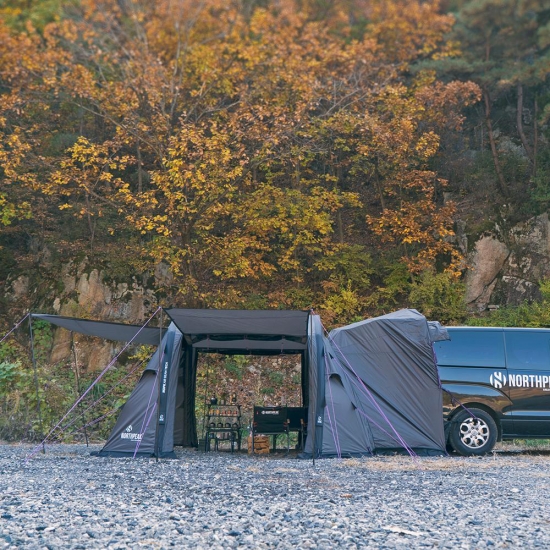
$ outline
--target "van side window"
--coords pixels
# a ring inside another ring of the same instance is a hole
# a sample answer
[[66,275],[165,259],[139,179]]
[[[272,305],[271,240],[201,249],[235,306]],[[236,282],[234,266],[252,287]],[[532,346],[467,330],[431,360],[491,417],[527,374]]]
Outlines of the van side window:
[[436,355],[438,365],[443,366],[488,367],[494,367],[505,368],[503,332],[499,331],[461,330],[453,331],[449,330],[450,341],[442,341],[434,343],[434,348]]
[[507,363],[508,369],[529,370],[550,370],[550,334],[541,332],[515,331],[505,332]]

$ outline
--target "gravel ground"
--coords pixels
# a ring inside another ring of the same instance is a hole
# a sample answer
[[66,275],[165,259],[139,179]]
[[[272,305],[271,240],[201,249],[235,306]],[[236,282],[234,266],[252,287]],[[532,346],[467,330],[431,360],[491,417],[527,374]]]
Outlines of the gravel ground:
[[302,461],[281,456],[262,458],[239,454],[178,451],[179,460],[93,458],[84,445],[51,445],[25,463],[30,446],[0,445],[0,548],[166,548],[170,547],[217,548],[241,547],[246,548],[486,548],[550,548],[550,456],[519,453],[499,453],[483,458],[450,457],[413,459],[399,456],[345,460]]

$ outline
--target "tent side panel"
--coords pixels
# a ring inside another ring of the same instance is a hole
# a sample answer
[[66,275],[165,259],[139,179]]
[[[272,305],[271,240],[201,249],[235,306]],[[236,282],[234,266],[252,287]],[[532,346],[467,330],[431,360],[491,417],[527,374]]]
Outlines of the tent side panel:
[[364,420],[357,411],[345,389],[338,375],[333,375],[328,380],[326,386],[326,400],[322,456],[359,456],[372,454],[374,443],[369,429]]
[[315,456],[319,455],[322,448],[323,434],[323,426],[325,394],[324,371],[324,346],[323,329],[319,315],[310,315],[309,322],[309,350],[308,365],[309,395],[308,414],[307,435],[304,450],[305,455],[313,456],[315,446]]
[[443,429],[442,398],[438,383],[437,368],[434,361],[429,330],[426,319],[415,310],[398,312],[331,331],[331,343],[345,375],[354,386],[360,402],[355,404],[368,416],[377,448],[399,448],[400,437],[409,447],[445,452],[445,441]]
[[146,370],[123,408],[107,442],[98,455],[103,456],[133,456],[137,449],[139,456],[153,456],[155,452],[155,440],[157,408],[156,406],[158,389],[156,372]]
[[[158,450],[157,445],[161,442],[160,451],[161,456],[173,456],[173,401],[176,399],[171,397],[171,392],[175,393],[176,389],[173,383],[173,371],[178,369],[171,369],[170,364],[179,359],[182,335],[172,323],[159,346],[149,361],[141,378],[123,408],[107,442],[98,455],[103,456],[154,456]],[[162,435],[169,423],[169,434],[167,438]],[[159,387],[159,382],[163,382],[165,390],[162,394],[162,386]],[[159,408],[163,418],[159,424]],[[166,373],[166,380],[161,379]],[[157,433],[157,422],[160,428]]]
[[177,371],[177,378],[176,401],[174,407],[174,429],[173,431],[174,445],[179,446],[183,446],[184,430],[184,401],[185,395],[183,382],[184,378],[184,368],[185,354],[181,353],[180,359]]
[[167,341],[166,351],[160,383],[160,401],[159,436],[158,446],[161,456],[173,453],[174,441],[174,425],[179,363],[180,362],[182,334],[177,329]]

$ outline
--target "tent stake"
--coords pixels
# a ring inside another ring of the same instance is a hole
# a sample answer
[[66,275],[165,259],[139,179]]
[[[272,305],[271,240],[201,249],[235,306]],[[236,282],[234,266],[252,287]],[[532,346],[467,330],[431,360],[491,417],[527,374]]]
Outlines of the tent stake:
[[34,340],[33,336],[32,323],[33,316],[32,313],[29,317],[29,329],[30,333],[31,353],[32,361],[33,365],[35,386],[37,403],[37,411],[39,420],[40,432],[40,438],[42,441],[42,453],[45,454],[45,447],[44,434],[41,411],[41,404],[39,394],[39,386],[35,353],[34,346]]

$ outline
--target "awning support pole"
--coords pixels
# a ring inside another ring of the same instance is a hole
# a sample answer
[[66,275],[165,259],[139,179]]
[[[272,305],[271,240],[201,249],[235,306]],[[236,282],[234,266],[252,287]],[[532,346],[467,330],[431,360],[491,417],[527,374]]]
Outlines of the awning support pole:
[[[316,442],[316,416],[317,412],[315,409],[313,416],[314,420],[312,428],[313,429],[312,444],[312,462],[313,466],[315,466]],[[311,311],[309,316],[310,324],[310,338],[312,337],[313,333],[313,324],[312,313]],[[315,366],[316,364],[318,362],[315,362]],[[317,402],[316,405],[317,407]]]
[[209,379],[209,358],[207,358],[205,362],[206,364],[206,378],[205,382],[204,403],[204,407],[205,407],[203,416],[202,431],[203,438],[206,438],[206,432],[205,427],[207,408],[208,407],[207,402],[208,391]]
[[32,322],[33,317],[32,313],[29,317],[29,327],[30,335],[31,351],[31,355],[34,373],[35,388],[36,392],[37,406],[37,410],[39,422],[40,430],[40,439],[44,441],[42,441],[42,453],[45,454],[45,449],[44,432],[41,411],[41,404],[39,394],[39,386],[37,370],[37,366],[34,347],[34,339],[33,335]]
[[158,356],[159,360],[156,380],[158,384],[157,401],[157,420],[155,433],[156,461],[157,463],[159,461],[160,451],[160,418],[161,410],[160,412],[161,389],[162,367],[162,360],[163,356],[162,349],[162,338],[163,316],[163,310],[161,307],[160,311],[159,334],[159,341]]
[[[74,359],[75,371],[75,381],[76,385],[77,397],[80,398],[80,392],[81,394],[80,386],[80,382],[78,362],[77,357],[76,348],[74,340],[74,333],[75,332],[71,331],[71,346],[73,354]],[[82,419],[85,438],[86,446],[89,447],[89,441],[87,433],[85,411],[82,415]],[[82,410],[82,400],[79,403],[79,409]]]

